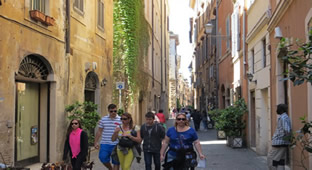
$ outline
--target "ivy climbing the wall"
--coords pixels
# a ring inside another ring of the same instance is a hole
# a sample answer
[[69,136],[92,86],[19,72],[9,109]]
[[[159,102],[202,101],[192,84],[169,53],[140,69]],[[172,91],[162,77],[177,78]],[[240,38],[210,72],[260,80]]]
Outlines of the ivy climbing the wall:
[[[120,81],[125,81],[126,88],[123,92],[123,103],[126,110],[130,102],[130,99],[134,99],[138,93],[138,91],[144,84],[139,72],[144,64],[143,62],[146,55],[148,51],[148,47],[150,43],[149,32],[150,32],[149,25],[145,18],[144,13],[144,0],[114,0],[114,47],[113,51],[114,73],[113,72],[115,82]],[[114,102],[118,101],[118,92],[116,89],[114,92]]]

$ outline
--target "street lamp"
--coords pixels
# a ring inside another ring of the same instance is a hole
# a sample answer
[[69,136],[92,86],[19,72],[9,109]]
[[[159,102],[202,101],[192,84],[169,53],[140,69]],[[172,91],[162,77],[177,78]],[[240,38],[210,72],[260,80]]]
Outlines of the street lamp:
[[211,34],[213,29],[213,24],[209,22],[206,24],[205,25],[205,33],[207,34]]
[[254,75],[251,73],[247,73],[247,77],[249,81],[250,82],[254,82],[257,83],[257,80],[255,80],[253,81]]

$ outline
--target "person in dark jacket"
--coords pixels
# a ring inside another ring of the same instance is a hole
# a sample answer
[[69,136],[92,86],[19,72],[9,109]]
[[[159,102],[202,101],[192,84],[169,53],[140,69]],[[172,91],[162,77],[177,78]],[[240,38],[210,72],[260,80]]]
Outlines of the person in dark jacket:
[[200,128],[201,116],[200,112],[195,109],[193,112],[192,116],[193,118],[195,129],[197,132]]
[[76,119],[73,119],[70,124],[67,131],[66,139],[65,143],[63,156],[63,160],[66,160],[68,153],[70,153],[71,163],[73,167],[73,170],[81,170],[82,163],[85,161],[88,153],[88,137],[86,132],[82,130],[80,121]]
[[152,112],[149,112],[145,114],[146,123],[141,126],[141,132],[140,130],[142,140],[144,141],[143,144],[143,148],[145,164],[145,169],[147,170],[151,170],[152,161],[152,157],[154,159],[155,169],[156,170],[160,170],[160,151],[162,143],[162,138],[163,140],[165,136],[165,132],[164,127],[160,124],[156,122],[154,122],[155,116]]

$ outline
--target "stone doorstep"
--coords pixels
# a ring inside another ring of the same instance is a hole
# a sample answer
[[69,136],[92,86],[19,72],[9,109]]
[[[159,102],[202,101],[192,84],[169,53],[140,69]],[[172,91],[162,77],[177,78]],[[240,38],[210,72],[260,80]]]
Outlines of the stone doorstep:
[[30,168],[30,170],[40,170],[43,163],[37,163],[24,167],[26,168]]
[[[33,164],[32,164],[28,166],[24,167],[26,168],[30,168],[30,170],[40,170],[43,163],[39,163],[41,162]],[[96,150],[94,147],[91,147],[91,155],[92,153],[92,152]]]

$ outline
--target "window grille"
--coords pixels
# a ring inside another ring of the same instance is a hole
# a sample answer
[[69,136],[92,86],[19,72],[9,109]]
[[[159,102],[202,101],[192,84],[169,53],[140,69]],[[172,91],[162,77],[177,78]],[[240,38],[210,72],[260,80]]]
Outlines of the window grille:
[[46,9],[45,11],[46,0],[31,0],[31,9],[33,10],[37,10],[42,12],[45,13]]

